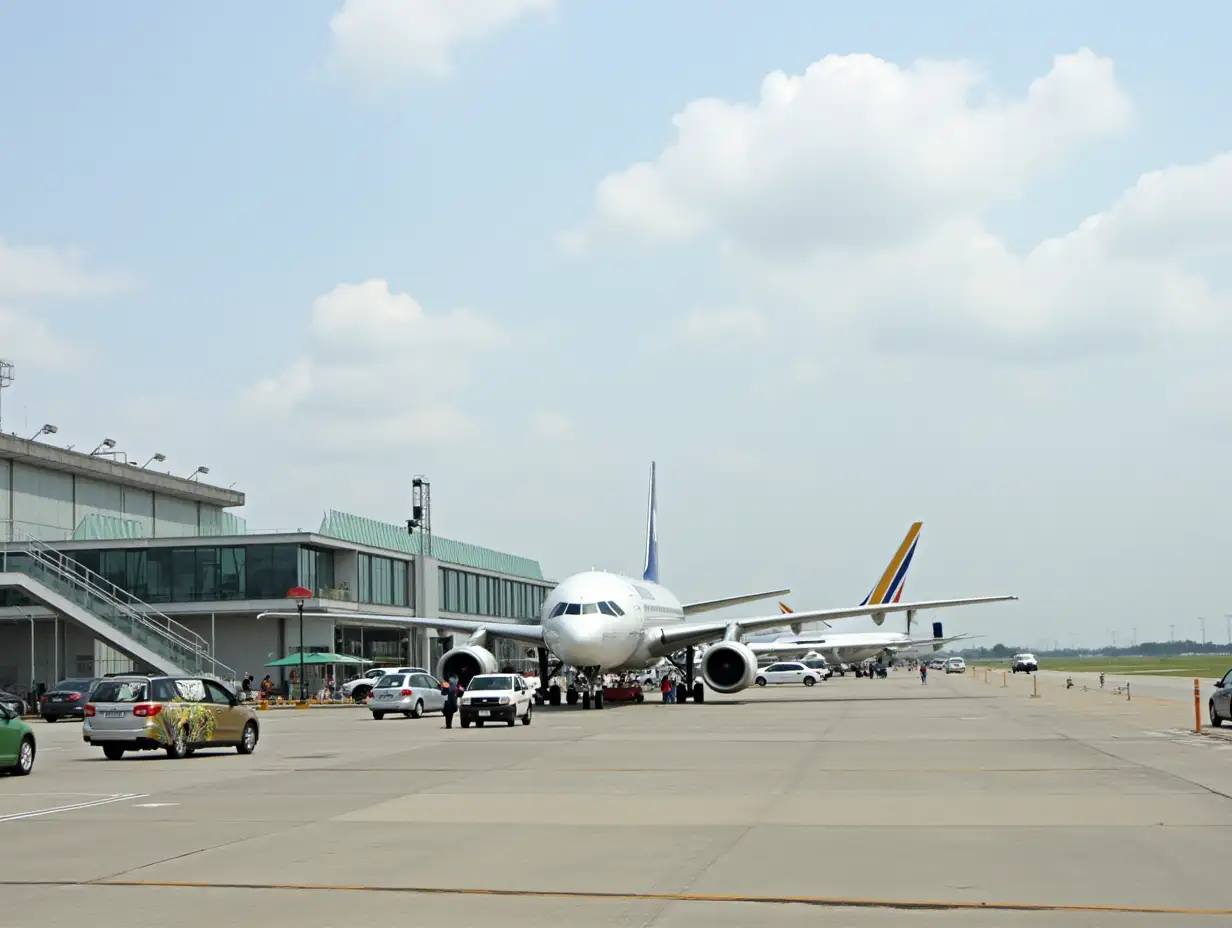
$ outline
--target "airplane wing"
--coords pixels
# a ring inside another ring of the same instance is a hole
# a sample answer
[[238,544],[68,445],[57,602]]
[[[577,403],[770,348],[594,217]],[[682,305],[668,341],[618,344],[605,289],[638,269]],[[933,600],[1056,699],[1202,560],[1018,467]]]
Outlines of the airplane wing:
[[765,592],[683,604],[682,609],[685,615],[701,613],[739,605],[779,596],[787,595],[792,591],[788,589]]
[[[732,637],[738,638],[744,634],[782,626],[785,615],[780,614],[728,621],[697,622],[663,627],[655,630],[655,636],[663,645],[675,650]],[[1017,596],[993,596],[904,603],[900,602],[871,604],[854,607],[796,612],[790,614],[794,620],[800,622],[880,615],[895,612],[905,612],[1017,600]]]
[[[303,613],[307,617],[386,623],[393,625],[458,631],[470,634],[483,631],[492,636],[534,645],[542,645],[544,641],[543,626],[538,624],[525,624],[425,617],[414,617],[346,612],[333,613],[317,611]],[[257,618],[298,618],[298,612],[264,612]]]
[[790,653],[813,650],[827,650],[842,651],[846,650],[863,651],[879,648],[890,651],[896,651],[933,645],[940,646],[958,641],[971,639],[975,636],[965,634],[950,637],[898,640],[881,645],[871,642],[859,645],[840,642],[829,643],[826,639],[804,640],[784,640],[773,642],[745,643],[755,654],[766,653]]

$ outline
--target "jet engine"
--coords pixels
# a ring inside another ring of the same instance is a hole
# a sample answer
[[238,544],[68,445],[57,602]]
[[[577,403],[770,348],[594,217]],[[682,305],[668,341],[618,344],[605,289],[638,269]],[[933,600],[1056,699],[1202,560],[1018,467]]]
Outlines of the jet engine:
[[733,641],[725,641],[709,647],[702,658],[702,672],[706,685],[719,694],[733,694],[753,685],[758,667],[757,658],[750,648],[742,643]]
[[482,674],[489,674],[497,672],[498,665],[496,657],[485,648],[473,645],[455,648],[445,653],[437,663],[437,678],[442,681],[447,681],[451,675],[456,675],[460,684],[464,687],[468,685],[472,677]]

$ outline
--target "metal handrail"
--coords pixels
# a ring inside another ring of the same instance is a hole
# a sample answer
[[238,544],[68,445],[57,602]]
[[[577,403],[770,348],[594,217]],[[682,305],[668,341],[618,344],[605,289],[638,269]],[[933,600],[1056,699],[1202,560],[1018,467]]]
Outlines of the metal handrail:
[[[221,668],[233,675],[234,670],[216,659],[210,652],[206,639],[181,623],[177,622],[116,584],[86,567],[78,561],[13,525],[10,530],[24,538],[4,542],[4,564],[7,569],[8,550],[11,545],[19,545],[20,552],[75,587],[102,600],[138,624],[151,630],[177,647],[188,652],[200,663],[207,661],[216,669]],[[162,621],[150,621],[152,615]]]

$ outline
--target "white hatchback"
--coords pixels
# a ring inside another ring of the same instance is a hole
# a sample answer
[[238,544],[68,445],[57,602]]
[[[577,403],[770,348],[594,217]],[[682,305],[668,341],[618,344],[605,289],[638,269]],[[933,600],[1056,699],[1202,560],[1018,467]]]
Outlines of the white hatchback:
[[368,706],[375,720],[380,720],[388,713],[401,713],[409,718],[420,718],[425,712],[442,711],[445,700],[440,683],[424,672],[386,674],[377,680],[368,701]]
[[813,686],[823,679],[823,674],[801,662],[778,662],[758,671],[755,681],[756,685],[763,686],[770,684],[802,684],[806,686]]
[[964,659],[960,657],[953,657],[947,660],[945,668],[945,673],[965,673],[966,667]]

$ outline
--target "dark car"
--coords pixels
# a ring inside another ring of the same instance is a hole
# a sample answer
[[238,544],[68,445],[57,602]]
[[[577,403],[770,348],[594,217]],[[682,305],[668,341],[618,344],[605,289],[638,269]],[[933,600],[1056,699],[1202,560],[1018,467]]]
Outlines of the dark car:
[[61,681],[52,689],[42,696],[40,714],[44,721],[51,723],[63,718],[83,719],[85,714],[85,707],[89,700],[90,693],[99,678],[73,678]]
[[25,715],[27,707],[25,701],[20,697],[7,691],[0,690],[0,705],[5,705],[14,711],[18,717]]

